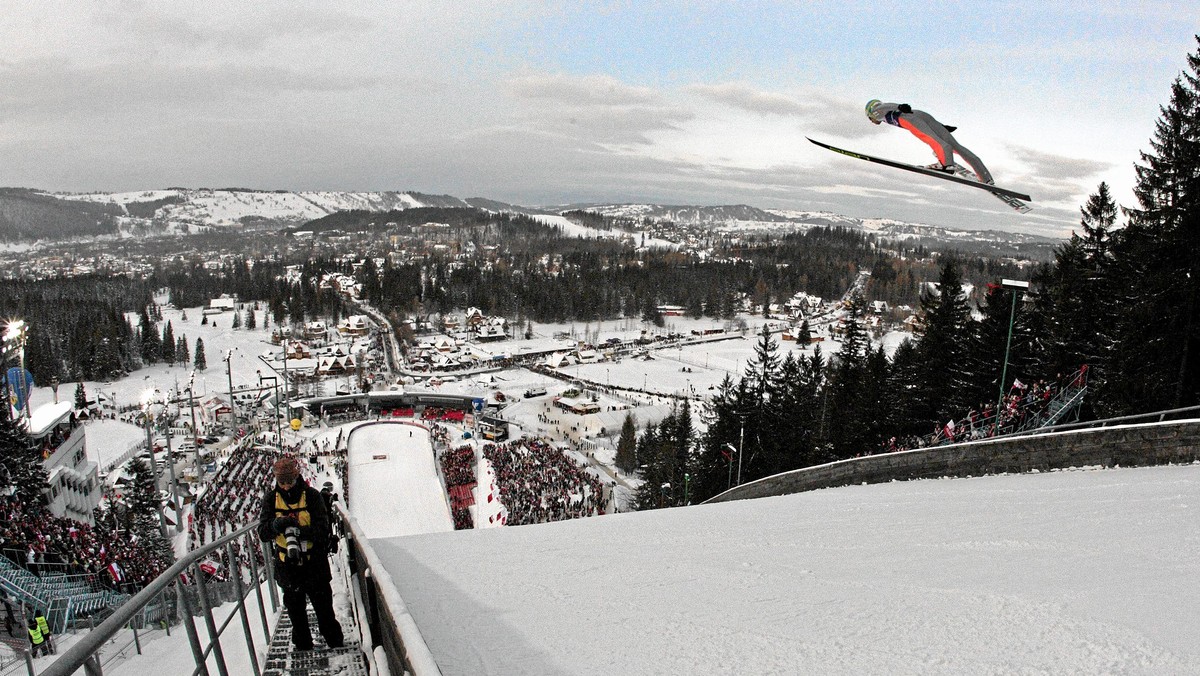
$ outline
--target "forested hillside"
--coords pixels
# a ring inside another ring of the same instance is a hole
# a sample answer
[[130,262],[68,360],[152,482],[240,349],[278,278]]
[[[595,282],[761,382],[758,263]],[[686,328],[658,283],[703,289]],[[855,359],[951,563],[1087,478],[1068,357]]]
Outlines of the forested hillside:
[[19,188],[0,188],[0,241],[8,242],[93,236],[116,233],[115,217],[121,215],[121,208],[115,205],[61,199],[29,189]]

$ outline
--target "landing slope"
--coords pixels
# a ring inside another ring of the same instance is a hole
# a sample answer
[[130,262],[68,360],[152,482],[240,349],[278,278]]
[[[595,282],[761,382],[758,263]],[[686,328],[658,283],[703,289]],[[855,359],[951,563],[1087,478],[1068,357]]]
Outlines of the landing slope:
[[357,523],[370,538],[402,536],[420,533],[433,533],[453,530],[453,524],[437,473],[428,431],[419,425],[404,423],[377,423],[357,426],[348,438],[348,506]]
[[819,673],[828,674],[1131,673],[1200,673],[1200,593],[1195,582],[1200,576],[1200,466],[1081,471],[857,486],[778,497],[539,525],[374,540],[444,674],[508,674]]

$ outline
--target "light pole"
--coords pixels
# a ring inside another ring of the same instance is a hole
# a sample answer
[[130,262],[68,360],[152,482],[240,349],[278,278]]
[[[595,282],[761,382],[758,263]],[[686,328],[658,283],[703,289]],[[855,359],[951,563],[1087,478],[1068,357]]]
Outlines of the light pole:
[[281,427],[279,413],[279,385],[277,376],[263,376],[259,370],[258,373],[260,389],[263,381],[269,379],[273,381],[274,391],[275,391],[274,402],[275,415],[274,415],[277,434],[277,445],[282,445],[281,440]]
[[[159,481],[160,477],[155,456],[152,434],[154,419],[152,408],[152,402],[147,395],[143,400],[143,420],[146,433],[146,445],[149,456],[152,473],[152,488],[156,501],[159,496]],[[167,538],[167,529],[164,514],[160,504],[157,510],[160,523],[160,530],[163,537]]]
[[995,413],[995,419],[993,431],[993,437],[998,433],[999,425],[1005,390],[1007,368],[1015,318],[1015,309],[1019,292],[1028,291],[1030,284],[1026,281],[1002,279],[1001,287],[1011,291],[1012,299],[1006,345],[999,388],[998,402]]
[[732,477],[733,455],[738,455],[738,451],[731,443],[725,443],[725,447],[729,449],[731,454],[728,461],[728,469],[727,490],[732,487]]
[[290,383],[288,371],[288,341],[284,341],[283,360],[284,369],[283,378],[283,382],[285,409],[285,413],[290,413]]
[[172,436],[171,427],[171,421],[167,419],[165,427],[166,427],[165,438],[167,446],[167,460],[169,468],[173,499],[173,503],[176,519],[175,533],[181,533],[183,529],[181,501],[175,465],[175,461],[171,441]]
[[189,377],[189,384],[187,389],[189,396],[189,405],[192,429],[191,430],[193,451],[194,455],[194,463],[196,474],[196,481],[198,486],[200,479],[200,462],[199,445],[197,442],[197,437],[198,431],[196,425],[194,394],[194,381],[195,371],[193,370]]
[[745,418],[744,414],[739,416],[740,422],[739,442],[738,455],[738,462],[737,483],[740,487],[742,468],[742,459],[744,447],[744,428]]
[[230,421],[230,427],[231,433],[236,425],[237,416],[236,415],[236,406],[232,381],[231,364],[233,350],[231,347],[226,353],[224,360],[227,366],[227,374],[229,389]]

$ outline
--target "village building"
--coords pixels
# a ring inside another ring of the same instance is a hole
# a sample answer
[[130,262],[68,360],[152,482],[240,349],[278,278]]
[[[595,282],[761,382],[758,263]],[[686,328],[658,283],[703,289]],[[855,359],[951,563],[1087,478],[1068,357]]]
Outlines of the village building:
[[236,298],[224,293],[222,296],[210,300],[208,306],[203,309],[203,316],[208,316],[219,315],[228,312],[232,312],[236,311]]
[[352,315],[340,321],[337,327],[338,333],[344,336],[365,336],[369,331],[369,327],[366,315]]
[[578,415],[586,415],[599,413],[601,408],[598,403],[583,399],[560,396],[553,399],[553,405],[561,410]]
[[323,339],[326,337],[327,325],[322,321],[315,321],[307,322],[304,327],[304,337],[310,340],[319,339]]
[[487,441],[498,442],[506,440],[509,434],[509,426],[507,422],[497,417],[483,415],[478,418],[477,425],[477,429],[481,437]]

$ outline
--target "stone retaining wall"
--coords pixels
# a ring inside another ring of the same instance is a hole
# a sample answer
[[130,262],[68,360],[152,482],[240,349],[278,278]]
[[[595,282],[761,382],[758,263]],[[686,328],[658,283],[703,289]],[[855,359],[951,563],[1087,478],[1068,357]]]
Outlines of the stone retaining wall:
[[971,442],[855,458],[774,475],[736,487],[712,498],[707,502],[716,502],[772,496],[846,485],[929,478],[979,476],[1090,466],[1145,466],[1200,461],[1200,419],[1099,428]]

